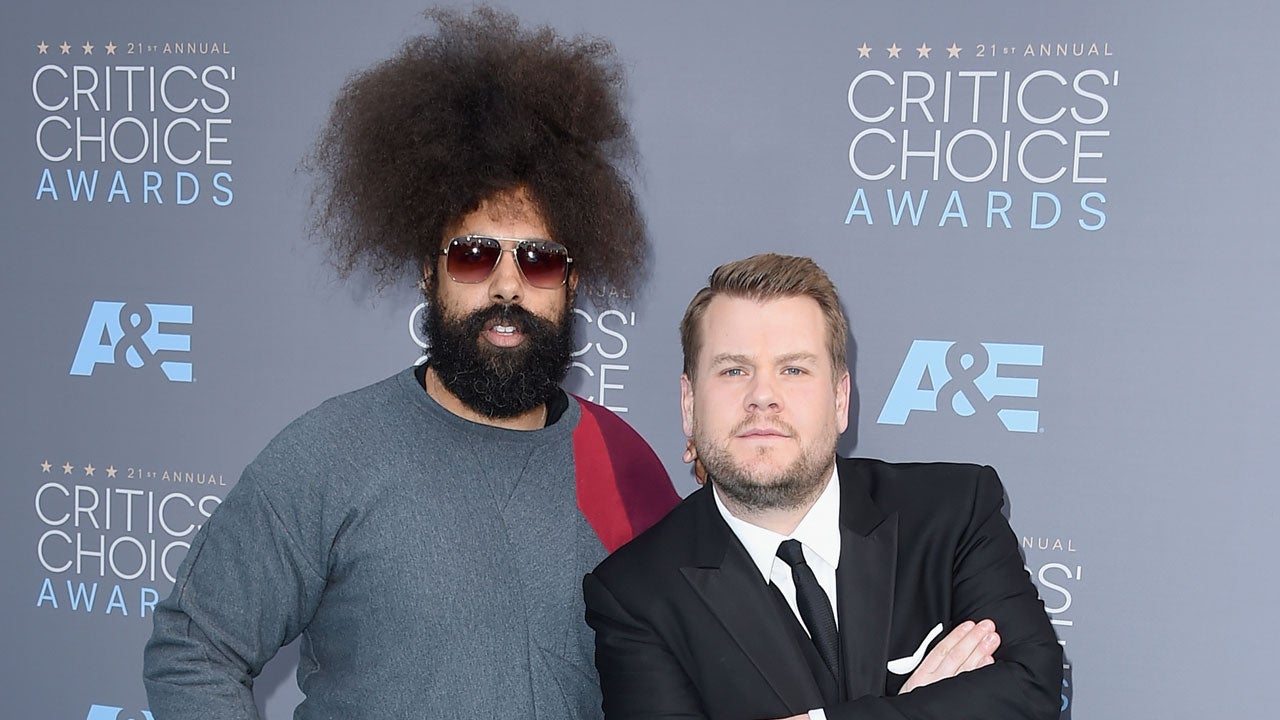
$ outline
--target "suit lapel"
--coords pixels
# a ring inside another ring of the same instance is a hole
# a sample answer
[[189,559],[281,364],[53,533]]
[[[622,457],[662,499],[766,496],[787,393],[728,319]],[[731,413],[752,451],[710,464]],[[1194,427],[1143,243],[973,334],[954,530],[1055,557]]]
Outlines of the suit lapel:
[[896,570],[898,524],[896,513],[887,515],[876,506],[869,493],[869,476],[855,460],[838,459],[841,488],[841,555],[837,575],[837,600],[846,695],[851,700],[868,694],[879,695],[884,692]]
[[719,515],[709,486],[698,491],[695,536],[695,565],[681,568],[682,574],[786,707],[807,709],[822,706],[822,696],[803,655],[778,613],[770,590],[745,550]]

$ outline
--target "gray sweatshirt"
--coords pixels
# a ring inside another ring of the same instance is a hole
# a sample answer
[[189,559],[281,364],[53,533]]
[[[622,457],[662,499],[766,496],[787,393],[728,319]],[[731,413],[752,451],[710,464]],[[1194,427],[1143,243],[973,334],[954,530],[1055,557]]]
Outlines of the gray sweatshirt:
[[[583,418],[607,411],[575,401],[552,425],[536,431],[512,431],[469,422],[443,409],[422,390],[411,368],[374,385],[330,400],[287,426],[252,463],[194,539],[169,597],[157,606],[144,662],[145,685],[156,720],[256,718],[252,680],[281,646],[302,635],[298,684],[306,696],[295,718],[477,718],[599,718],[601,713],[591,631],[585,624],[580,581],[607,553],[580,506],[575,482],[591,481],[591,468],[575,468],[575,430]],[[613,418],[603,438],[604,458],[617,445],[632,483],[652,484],[654,505],[630,535],[648,526],[677,500],[659,462],[632,430]]]

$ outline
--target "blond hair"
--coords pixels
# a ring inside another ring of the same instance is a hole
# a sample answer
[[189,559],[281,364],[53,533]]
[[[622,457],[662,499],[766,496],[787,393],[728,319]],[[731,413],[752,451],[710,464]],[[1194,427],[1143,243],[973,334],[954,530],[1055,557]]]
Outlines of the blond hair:
[[835,287],[826,273],[811,258],[766,253],[727,263],[715,269],[708,278],[708,285],[697,292],[690,303],[680,323],[680,331],[684,372],[692,382],[698,355],[702,346],[701,321],[711,301],[719,295],[762,301],[788,297],[810,297],[817,303],[822,312],[828,328],[828,348],[835,377],[839,379],[847,368],[847,350],[848,328]]

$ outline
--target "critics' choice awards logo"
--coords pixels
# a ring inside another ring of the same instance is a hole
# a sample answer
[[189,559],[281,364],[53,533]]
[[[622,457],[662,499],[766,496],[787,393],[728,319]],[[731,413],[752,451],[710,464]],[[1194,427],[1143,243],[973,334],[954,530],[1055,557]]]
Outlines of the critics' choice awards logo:
[[35,149],[44,165],[35,181],[35,200],[42,202],[106,203],[124,205],[230,205],[234,200],[232,171],[233,137],[232,116],[236,66],[221,61],[228,50],[225,44],[203,42],[150,45],[138,42],[72,45],[69,41],[55,46],[43,41],[34,46],[37,64],[31,74],[30,99],[38,112],[33,131]]
[[[176,572],[190,546],[190,540],[221,502],[221,497],[211,490],[226,491],[224,476],[213,473],[84,463],[57,465],[46,460],[38,464],[32,505],[39,529],[32,545],[41,574],[35,594],[35,607],[41,611],[147,618],[162,595],[157,583],[174,583]],[[158,489],[151,486],[158,483],[167,487]]]
[[932,413],[948,410],[961,417],[994,415],[1007,431],[1029,433],[1039,432],[1039,411],[1026,407],[1026,402],[1038,397],[1039,381],[1035,374],[1043,362],[1043,345],[1000,343],[977,343],[965,344],[942,340],[914,340],[877,419],[877,424],[904,425],[916,411]]
[[1061,693],[1061,710],[1064,717],[1068,717],[1073,695],[1071,654],[1069,642],[1077,624],[1075,602],[1083,587],[1083,562],[1078,555],[1075,540],[1071,538],[1036,536],[1021,536],[1020,541],[1026,560],[1026,568],[1032,579],[1064,651],[1064,676]]
[[1107,222],[1106,202],[1108,122],[1121,76],[1112,66],[1113,53],[1108,42],[1077,42],[991,45],[901,48],[895,43],[886,49],[861,45],[844,99],[854,124],[846,161],[856,180],[844,219],[845,225],[1047,230],[1056,226],[1086,231],[1100,231]]
[[[629,409],[625,382],[631,365],[625,361],[630,348],[628,330],[636,326],[636,312],[613,309],[600,310],[574,307],[577,334],[570,367],[564,383],[567,390],[617,413],[627,413]],[[419,303],[409,316],[409,332],[414,343],[424,350],[429,350],[429,340],[422,335],[422,315],[426,309],[426,303]],[[583,287],[578,293],[585,297],[618,297],[617,291],[601,291]],[[424,355],[417,363],[427,362],[428,356]]]
[[85,720],[154,720],[152,713],[147,710],[140,710],[135,713],[126,713],[123,707],[112,706],[93,704],[90,708]]
[[100,365],[121,366],[137,369],[156,364],[165,377],[171,382],[193,382],[192,362],[182,359],[190,350],[190,335],[187,330],[192,322],[193,308],[189,305],[95,301],[91,308],[70,369],[72,376],[91,376]]

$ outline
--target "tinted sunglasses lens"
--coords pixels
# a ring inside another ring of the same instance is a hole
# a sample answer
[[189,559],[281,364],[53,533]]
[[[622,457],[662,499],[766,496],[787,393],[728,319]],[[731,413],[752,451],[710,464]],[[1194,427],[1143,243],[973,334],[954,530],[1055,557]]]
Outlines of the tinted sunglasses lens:
[[569,261],[567,250],[559,244],[541,241],[525,241],[520,243],[516,251],[518,264],[527,282],[532,286],[545,289],[554,288],[564,284],[566,277],[566,269]]
[[477,283],[486,279],[496,265],[501,252],[501,246],[495,239],[480,237],[465,237],[452,240],[446,252],[446,270],[453,280],[463,283]]

